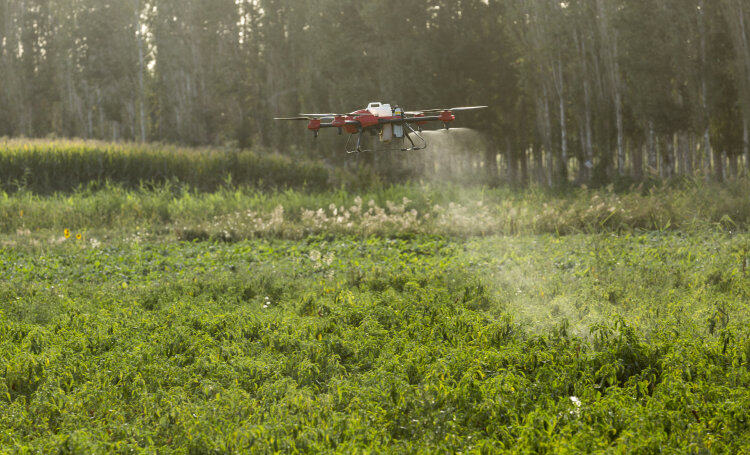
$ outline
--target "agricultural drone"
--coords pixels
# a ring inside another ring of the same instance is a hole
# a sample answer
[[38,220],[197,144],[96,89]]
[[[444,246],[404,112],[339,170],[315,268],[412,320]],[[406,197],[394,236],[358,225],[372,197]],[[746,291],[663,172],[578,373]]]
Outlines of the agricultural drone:
[[[308,128],[317,139],[320,128],[337,128],[340,136],[345,131],[350,134],[346,144],[346,153],[353,153],[370,151],[363,148],[363,136],[366,130],[373,136],[378,135],[381,143],[390,144],[396,142],[397,146],[389,149],[403,151],[420,150],[427,147],[427,142],[421,134],[422,126],[430,122],[442,122],[445,129],[449,129],[451,124],[455,119],[454,112],[483,109],[488,106],[478,106],[431,109],[412,111],[403,111],[398,105],[392,108],[390,104],[372,102],[365,108],[347,114],[327,113],[300,114],[296,117],[274,118],[277,120],[308,121]],[[356,136],[356,144],[352,144],[353,137]]]

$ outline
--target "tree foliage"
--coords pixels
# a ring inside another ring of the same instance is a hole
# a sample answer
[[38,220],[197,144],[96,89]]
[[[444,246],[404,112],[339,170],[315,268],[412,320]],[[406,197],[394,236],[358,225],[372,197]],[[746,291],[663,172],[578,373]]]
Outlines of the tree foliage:
[[292,0],[2,0],[0,12],[0,135],[37,137],[50,135],[115,140],[164,141],[196,145],[231,143],[241,147],[270,146],[289,154],[293,148],[340,162],[338,139],[324,137],[316,147],[303,132],[271,121],[273,115],[310,111],[349,111],[374,99],[414,108],[482,103],[492,105],[488,116],[475,116],[473,125],[489,138],[490,148],[475,157],[494,181],[505,173],[512,182],[606,181],[619,175],[667,177],[699,171],[721,178],[737,174],[750,156],[750,8],[742,0],[568,0],[423,0],[411,2],[346,0],[307,2]]

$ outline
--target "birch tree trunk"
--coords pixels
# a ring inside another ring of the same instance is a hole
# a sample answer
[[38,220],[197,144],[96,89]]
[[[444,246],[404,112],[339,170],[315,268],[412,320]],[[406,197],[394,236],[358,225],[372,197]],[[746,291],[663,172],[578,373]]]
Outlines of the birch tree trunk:
[[647,159],[648,173],[652,175],[656,173],[658,169],[656,144],[654,126],[653,121],[650,120],[648,123],[647,138]]
[[703,168],[704,170],[706,180],[710,179],[711,171],[711,150],[710,135],[708,127],[706,127],[703,134],[703,140],[702,147],[704,162]]
[[678,135],[677,148],[678,162],[678,166],[679,174],[683,175],[687,175],[689,173],[688,168],[688,158],[689,148],[687,136],[685,132],[679,132]]
[[577,182],[580,183],[587,181],[586,173],[587,169],[585,165],[586,158],[586,153],[585,136],[583,124],[579,124],[579,132],[578,130],[579,137],[579,141],[581,145],[581,153],[579,161],[578,159],[579,166],[578,171]]
[[507,167],[507,174],[509,183],[513,186],[517,185],[517,165],[515,157],[512,148],[512,144],[510,138],[506,136],[505,140],[506,144]]
[[96,104],[98,115],[99,120],[96,135],[99,139],[104,139],[106,134],[105,121],[104,115],[103,102],[100,88],[96,88]]
[[[582,163],[580,163],[580,169],[581,179],[586,181],[590,180],[590,167],[593,163],[593,147],[591,119],[591,113],[590,90],[588,72],[587,55],[585,41],[582,37],[580,40],[580,52],[582,67],[582,74],[584,101],[584,125],[583,127],[584,133],[581,138],[583,157]],[[574,40],[578,41],[578,35],[576,32]]]
[[552,186],[552,172],[554,160],[553,161],[552,144],[552,131],[549,103],[549,93],[546,87],[544,88],[543,109],[544,131],[543,135],[544,143],[545,164],[544,168],[548,186]]
[[[739,25],[739,31],[738,33],[740,42],[741,54],[740,59],[744,62],[746,82],[750,87],[750,45],[748,42],[748,36],[745,21],[745,14],[742,1],[737,3],[737,13]],[[745,95],[750,96],[750,92]],[[746,101],[750,102],[750,100]]]
[[606,0],[597,0],[596,7],[599,18],[600,34],[603,38],[604,44],[604,58],[607,68],[611,87],[615,110],[616,133],[617,135],[616,142],[617,168],[620,175],[624,174],[625,170],[624,127],[622,93],[620,77],[618,47],[618,37],[615,29],[610,26],[607,8],[613,3]]
[[748,116],[744,114],[743,119],[743,155],[745,163],[744,164],[744,169],[747,171],[750,167],[750,126],[748,120]]
[[542,148],[538,142],[534,141],[532,145],[532,155],[534,163],[534,174],[535,182],[539,185],[545,185],[545,178],[543,165]]
[[699,140],[692,132],[688,138],[688,159],[687,163],[688,169],[688,174],[692,175],[696,172],[695,170],[696,166],[700,168],[700,160],[697,159],[698,147],[697,143]]
[[631,155],[633,177],[637,180],[641,180],[643,177],[643,146],[644,142],[640,138],[632,149],[632,157]]
[[662,173],[663,177],[668,179],[674,176],[674,154],[674,135],[668,135],[666,138],[666,146],[664,151],[662,165]]
[[623,146],[624,128],[622,105],[622,98],[618,87],[615,90],[615,109],[616,119],[617,141],[617,149],[618,171],[621,175],[624,174],[625,168],[625,155]]
[[701,76],[701,104],[704,126],[703,138],[704,170],[706,179],[710,179],[711,167],[711,148],[709,126],[708,99],[707,82],[707,77],[706,73],[707,69],[706,33],[705,18],[705,5],[704,0],[700,0],[699,5],[699,26],[700,42]]
[[528,161],[527,150],[523,148],[520,158],[520,171],[521,175],[520,176],[522,186],[527,186],[529,181],[528,168]]
[[562,59],[558,54],[556,69],[553,69],[553,79],[558,97],[560,120],[559,119],[560,129],[560,154],[558,166],[559,178],[561,183],[567,181],[567,166],[568,158],[567,141],[566,116],[564,94],[564,76],[562,70]]
[[135,20],[138,55],[139,64],[138,71],[138,84],[139,84],[137,97],[138,101],[139,117],[139,136],[140,142],[146,142],[146,121],[144,101],[145,94],[144,83],[144,77],[145,67],[144,62],[143,41],[140,17],[141,9],[140,0],[136,0]]
[[499,177],[498,172],[497,153],[495,148],[494,143],[489,143],[485,151],[484,162],[490,186],[496,186],[498,182]]

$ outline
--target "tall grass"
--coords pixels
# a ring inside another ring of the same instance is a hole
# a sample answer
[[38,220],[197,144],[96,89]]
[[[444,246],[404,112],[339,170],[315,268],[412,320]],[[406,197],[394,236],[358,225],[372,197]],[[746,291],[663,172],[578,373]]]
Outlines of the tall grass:
[[438,186],[412,184],[377,187],[367,191],[330,190],[326,191],[266,190],[251,187],[223,188],[210,192],[192,191],[183,186],[168,184],[156,187],[131,189],[109,184],[97,189],[83,188],[71,193],[59,193],[45,196],[26,191],[0,194],[0,232],[12,234],[19,230],[60,229],[105,229],[143,227],[159,230],[183,230],[192,232],[200,237],[243,238],[261,236],[299,237],[313,233],[356,235],[398,235],[416,233],[462,236],[554,233],[561,234],[677,229],[712,226],[731,231],[746,230],[750,227],[750,180],[742,180],[723,184],[707,184],[699,181],[685,182],[678,186],[659,186],[647,190],[636,188],[622,194],[606,190],[574,189],[560,194],[538,190],[522,191],[476,187],[470,188],[447,184]]
[[7,193],[23,189],[42,194],[69,191],[79,187],[108,181],[127,188],[136,188],[145,183],[159,185],[168,182],[178,182],[203,191],[214,191],[228,183],[253,186],[261,188],[323,188],[328,184],[329,172],[321,163],[305,160],[294,160],[277,154],[217,149],[196,149],[162,145],[119,144],[93,141],[63,140],[0,140],[0,188]]

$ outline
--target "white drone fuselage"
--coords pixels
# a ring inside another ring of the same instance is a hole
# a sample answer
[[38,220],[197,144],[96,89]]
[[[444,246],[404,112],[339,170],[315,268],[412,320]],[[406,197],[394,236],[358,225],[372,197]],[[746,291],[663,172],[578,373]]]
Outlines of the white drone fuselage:
[[[385,117],[400,116],[403,112],[401,108],[397,107],[394,109],[388,104],[377,102],[370,102],[366,109],[376,117]],[[404,129],[402,124],[384,124],[380,133],[380,138],[381,142],[390,142],[395,138],[404,138]]]

